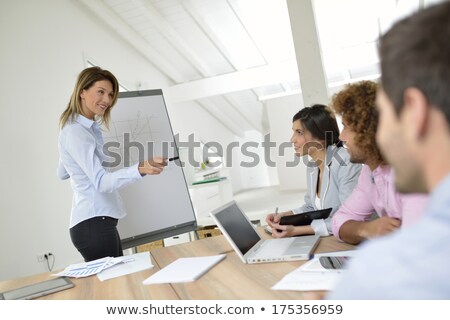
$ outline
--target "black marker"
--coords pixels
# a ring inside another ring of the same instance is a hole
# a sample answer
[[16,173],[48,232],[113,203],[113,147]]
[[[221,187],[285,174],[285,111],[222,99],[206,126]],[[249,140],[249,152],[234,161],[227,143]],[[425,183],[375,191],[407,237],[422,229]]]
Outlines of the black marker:
[[175,157],[169,158],[168,161],[172,161],[180,159],[179,158],[179,156],[177,156]]

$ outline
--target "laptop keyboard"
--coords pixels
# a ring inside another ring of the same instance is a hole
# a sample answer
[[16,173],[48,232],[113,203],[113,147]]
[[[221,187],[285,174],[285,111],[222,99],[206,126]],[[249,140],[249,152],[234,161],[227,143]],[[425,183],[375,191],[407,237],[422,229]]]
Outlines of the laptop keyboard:
[[[287,249],[286,248],[289,244],[293,242],[293,238],[281,238],[283,239],[278,239],[275,241],[266,241],[255,253],[254,258],[266,258],[273,257],[275,252],[276,253],[280,253],[276,255],[280,256],[285,255],[284,254],[280,254]],[[291,245],[287,248],[289,249],[289,247],[293,245]]]
[[295,241],[284,251],[283,255],[294,255],[300,253],[298,252],[307,253],[311,247],[311,242]]

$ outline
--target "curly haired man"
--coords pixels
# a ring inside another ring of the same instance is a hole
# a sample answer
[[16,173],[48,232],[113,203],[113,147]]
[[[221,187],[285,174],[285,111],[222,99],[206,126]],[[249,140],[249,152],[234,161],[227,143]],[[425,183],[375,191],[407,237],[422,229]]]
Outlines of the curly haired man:
[[333,96],[331,104],[334,109],[342,118],[343,129],[340,136],[340,140],[344,141],[350,155],[350,162],[364,164],[356,187],[352,193],[333,216],[332,227],[334,235],[339,239],[351,244],[358,244],[363,241],[390,233],[400,228],[413,224],[422,213],[427,202],[427,197],[423,195],[413,194],[404,195],[397,192],[395,188],[395,179],[392,168],[385,162],[376,143],[376,134],[378,119],[378,113],[375,105],[377,89],[377,83],[370,81],[363,81],[351,84]]

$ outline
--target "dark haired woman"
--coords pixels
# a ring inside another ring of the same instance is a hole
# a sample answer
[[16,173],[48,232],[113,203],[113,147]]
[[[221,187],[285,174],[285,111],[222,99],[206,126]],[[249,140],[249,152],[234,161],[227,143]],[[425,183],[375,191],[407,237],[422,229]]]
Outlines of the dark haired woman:
[[[339,129],[334,114],[331,109],[323,105],[315,105],[302,109],[294,115],[292,128],[293,132],[291,139],[296,155],[300,157],[308,156],[313,160],[307,163],[307,189],[304,199],[304,204],[299,208],[279,213],[270,213],[265,220],[272,229],[272,235],[277,238],[312,234],[318,234],[322,236],[330,235],[332,229],[331,218],[334,213],[352,192],[358,181],[361,165],[351,163],[347,151],[339,140]],[[329,218],[322,220],[313,220],[312,225],[303,226],[279,225],[280,217],[326,208],[333,208]]]

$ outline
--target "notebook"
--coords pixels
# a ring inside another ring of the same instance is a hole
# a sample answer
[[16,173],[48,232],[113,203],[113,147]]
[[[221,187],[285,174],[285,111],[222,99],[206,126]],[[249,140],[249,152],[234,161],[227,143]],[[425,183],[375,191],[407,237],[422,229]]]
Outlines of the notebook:
[[225,253],[220,255],[200,257],[191,257],[179,258],[170,264],[143,281],[143,285],[169,283],[174,283],[191,282],[196,280],[225,258]]
[[265,240],[261,238],[247,217],[238,206],[236,202],[232,201],[217,209],[211,212],[211,216],[230,244],[244,263],[260,263],[286,261],[301,260],[308,260],[312,255],[315,248],[319,242],[320,236],[318,235],[295,237],[276,239],[269,239]]

